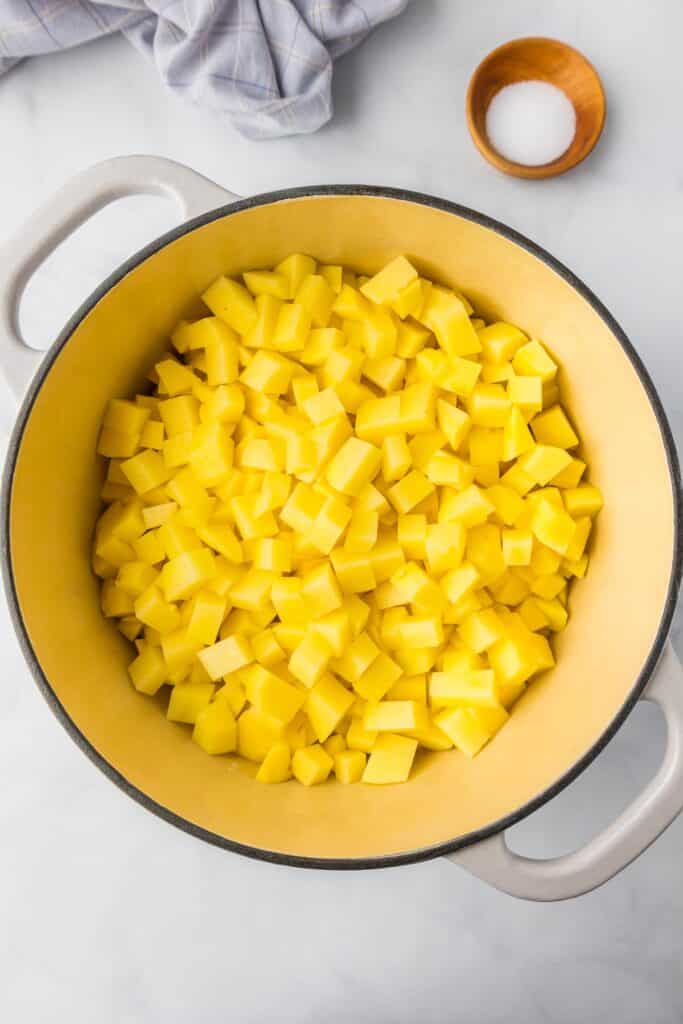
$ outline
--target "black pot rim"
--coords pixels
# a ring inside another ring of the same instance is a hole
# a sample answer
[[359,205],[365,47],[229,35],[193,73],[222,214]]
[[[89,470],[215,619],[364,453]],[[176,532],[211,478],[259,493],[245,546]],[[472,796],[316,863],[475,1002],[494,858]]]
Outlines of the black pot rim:
[[[76,744],[107,777],[143,807],[191,835],[222,848],[252,858],[292,867],[344,870],[381,868],[413,863],[449,854],[507,829],[542,806],[575,780],[614,736],[639,699],[659,659],[672,622],[683,566],[682,529],[683,515],[680,468],[673,436],[657,391],[636,350],[610,312],[580,279],[547,251],[507,225],[459,204],[422,193],[388,187],[357,185],[330,185],[293,188],[267,193],[227,204],[183,223],[138,251],[118,268],[82,303],[46,354],[23,400],[9,445],[3,476],[0,527],[3,579],[11,617],[25,657],[37,685],[52,710]],[[425,206],[463,218],[499,234],[537,257],[565,280],[591,306],[619,342],[645,390],[657,420],[671,478],[673,495],[674,539],[667,596],[650,652],[624,703],[593,746],[548,788],[508,815],[463,836],[404,853],[358,858],[322,858],[293,855],[245,845],[204,829],[157,802],[127,780],[110,762],[100,755],[66,712],[40,665],[21,614],[11,560],[10,535],[10,513],[12,482],[23,433],[40,390],[55,360],[81,322],[110,289],[146,259],[185,234],[212,221],[258,206],[290,200],[324,196],[367,196],[393,199]]]

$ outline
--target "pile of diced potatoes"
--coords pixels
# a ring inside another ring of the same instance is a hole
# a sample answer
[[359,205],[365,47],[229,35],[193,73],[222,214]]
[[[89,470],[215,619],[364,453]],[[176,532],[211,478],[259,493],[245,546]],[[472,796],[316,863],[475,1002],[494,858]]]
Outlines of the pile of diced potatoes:
[[603,498],[584,478],[586,464],[575,453],[580,440],[560,403],[556,363],[544,346],[509,323],[478,320],[465,296],[422,278],[406,258],[397,257],[372,278],[295,253],[274,268],[216,280],[202,296],[209,316],[179,325],[171,337],[175,351],[158,361],[150,375],[155,392],[108,403],[97,451],[109,460],[102,496],[107,505],[96,526],[93,567],[102,580],[101,607],[138,650],[129,670],[134,687],[148,696],[169,685],[168,719],[193,726],[192,739],[210,755],[236,753],[256,765],[260,782],[322,783],[332,773],[340,783],[399,783],[408,779],[418,748],[475,756],[500,729],[531,678],[554,665],[549,637],[566,626],[569,583],[587,572],[586,544]]

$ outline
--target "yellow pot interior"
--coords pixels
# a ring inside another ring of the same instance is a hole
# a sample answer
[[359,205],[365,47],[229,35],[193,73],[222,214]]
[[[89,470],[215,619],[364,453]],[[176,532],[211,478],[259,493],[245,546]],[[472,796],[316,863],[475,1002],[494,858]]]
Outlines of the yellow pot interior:
[[[649,654],[664,610],[671,575],[675,525],[673,487],[658,421],[640,379],[607,323],[563,277],[532,253],[493,230],[456,214],[395,197],[338,195],[295,198],[261,205],[224,216],[181,236],[140,263],[99,300],[63,346],[38,393],[21,436],[11,492],[9,553],[21,617],[39,666],[66,713],[97,753],[139,792],[191,824],[224,839],[261,850],[298,857],[365,859],[407,854],[460,838],[508,816],[552,786],[598,741],[628,697]],[[424,274],[463,289],[483,316],[509,320],[546,343],[562,364],[564,394],[582,436],[593,479],[604,491],[605,507],[598,520],[590,572],[572,591],[570,626],[557,642],[558,667],[531,685],[498,738],[472,761],[455,752],[425,756],[410,784],[384,788],[327,784],[310,790],[293,783],[268,788],[255,782],[251,767],[233,758],[209,758],[192,742],[189,728],[167,722],[161,702],[137,695],[126,676],[132,649],[99,610],[98,584],[88,564],[103,469],[94,447],[107,399],[140,391],[149,366],[167,345],[169,332],[179,318],[201,313],[196,297],[218,274],[271,265],[293,250],[371,273],[396,254],[406,252]]]

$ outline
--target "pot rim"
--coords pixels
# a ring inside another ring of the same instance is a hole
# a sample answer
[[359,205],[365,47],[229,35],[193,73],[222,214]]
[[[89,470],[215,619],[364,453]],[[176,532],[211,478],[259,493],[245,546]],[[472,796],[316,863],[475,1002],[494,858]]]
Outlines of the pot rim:
[[[343,870],[384,868],[423,861],[452,853],[502,832],[541,807],[574,781],[607,745],[633,709],[648,682],[662,652],[672,622],[683,568],[683,502],[680,467],[673,435],[656,388],[631,341],[606,307],[573,272],[539,245],[503,223],[463,205],[423,193],[391,187],[360,185],[326,185],[300,187],[264,193],[221,206],[178,225],[135,253],[107,277],[77,309],[47,351],[22,402],[9,444],[2,480],[0,531],[3,581],[10,614],[22,651],[37,685],[58,720],[87,757],[124,792],[148,810],[191,835],[218,847],[256,859],[291,867]],[[213,221],[256,207],[285,201],[323,196],[376,197],[409,202],[452,214],[496,232],[538,258],[559,275],[591,306],[621,345],[645,391],[657,421],[671,479],[673,496],[674,536],[670,577],[661,618],[646,660],[629,693],[606,729],[580,758],[550,786],[511,813],[486,826],[459,837],[404,853],[358,858],[321,858],[290,854],[249,846],[204,829],[159,803],[129,781],[95,749],[68,714],[42,670],[21,614],[11,561],[10,514],[13,475],[24,431],[41,387],[61,351],[85,317],[118,282],[148,258],[186,234]]]

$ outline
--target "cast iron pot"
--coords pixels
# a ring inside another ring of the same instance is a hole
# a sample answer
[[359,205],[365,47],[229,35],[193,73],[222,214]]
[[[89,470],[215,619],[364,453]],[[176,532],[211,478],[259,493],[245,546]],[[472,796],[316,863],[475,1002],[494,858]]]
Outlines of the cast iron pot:
[[[683,673],[667,640],[681,572],[679,471],[673,440],[659,398],[634,348],[606,309],[574,275],[536,245],[499,223],[463,207],[424,195],[383,188],[332,186],[289,190],[241,200],[179,164],[137,156],[98,164],[70,183],[0,250],[0,361],[16,394],[23,398],[6,465],[2,503],[4,580],[14,624],[33,675],[56,716],[91,760],[143,806],[199,838],[243,854],[293,866],[372,869],[444,855],[504,891],[530,899],[553,900],[584,893],[614,875],[651,843],[683,807]],[[512,321],[548,343],[566,369],[567,396],[606,502],[597,526],[591,570],[572,595],[570,626],[557,640],[558,666],[528,689],[503,732],[476,759],[434,754],[407,786],[259,786],[247,765],[232,759],[207,757],[191,740],[188,729],[167,722],[158,703],[138,696],[126,677],[131,647],[101,614],[89,553],[104,467],[94,453],[98,428],[108,399],[139,391],[150,363],[163,352],[176,321],[202,312],[195,299],[215,276],[274,263],[293,250],[371,273],[396,254],[406,252],[427,276],[461,287],[485,317]],[[17,324],[17,301],[32,272],[63,238],[100,207],[123,195],[141,192],[169,194],[179,199],[189,220],[124,263],[80,308],[43,358],[24,346]],[[504,831],[554,796],[593,760],[641,698],[660,703],[668,724],[668,743],[661,770],[631,806],[599,836],[573,854],[545,862],[522,858],[506,847]]]

